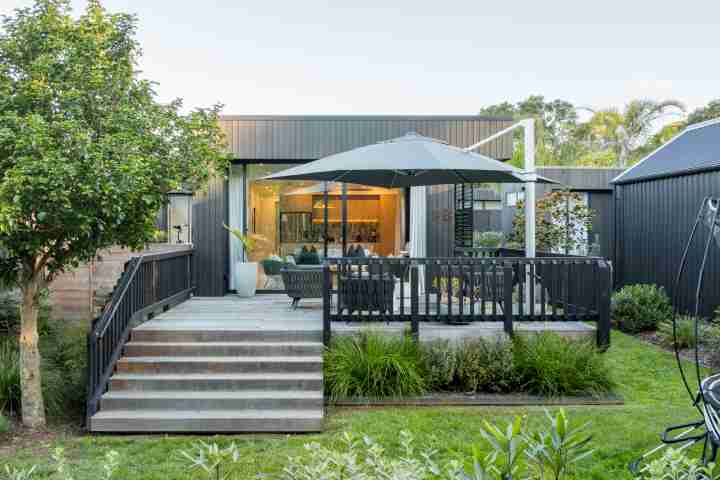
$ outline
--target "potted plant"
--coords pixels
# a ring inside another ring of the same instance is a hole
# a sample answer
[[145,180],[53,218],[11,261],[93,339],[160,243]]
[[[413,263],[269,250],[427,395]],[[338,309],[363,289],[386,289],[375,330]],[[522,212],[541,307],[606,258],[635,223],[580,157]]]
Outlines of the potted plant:
[[238,296],[243,297],[251,297],[255,295],[257,283],[258,262],[245,262],[247,254],[251,253],[255,247],[255,239],[248,235],[243,234],[241,230],[237,228],[232,228],[224,224],[223,226],[236,238],[240,241],[243,247],[242,259],[236,263],[234,271],[234,284]]

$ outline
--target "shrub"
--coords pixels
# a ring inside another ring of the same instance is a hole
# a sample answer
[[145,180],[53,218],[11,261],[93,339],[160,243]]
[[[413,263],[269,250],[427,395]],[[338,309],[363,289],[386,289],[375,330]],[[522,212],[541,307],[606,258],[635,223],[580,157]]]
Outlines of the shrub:
[[396,336],[368,331],[363,331],[356,335],[336,337],[326,352],[325,367],[325,380],[326,390],[332,398],[363,397],[379,398],[418,395],[424,393],[426,385],[422,372],[419,348],[413,338],[407,335]]
[[549,332],[545,332],[527,337],[516,336],[513,341],[514,364],[523,389],[531,393],[551,396],[581,394],[598,394],[608,392],[612,386],[609,370],[602,355],[591,341],[570,340]]
[[713,465],[708,467],[704,467],[699,460],[687,457],[685,451],[670,448],[660,457],[647,464],[641,471],[642,478],[649,480],[664,480],[668,479],[679,480],[716,480],[720,479],[720,467]]
[[422,345],[421,346],[421,352],[423,371],[428,389],[432,391],[444,391],[451,390],[454,386],[456,380],[457,366],[457,356],[455,347],[447,340],[438,340]]
[[627,285],[613,295],[612,302],[613,318],[621,330],[628,333],[637,333],[650,330],[655,330],[661,322],[671,318],[673,312],[670,300],[662,287],[646,284]]
[[709,328],[706,334],[706,349],[709,353],[708,360],[710,366],[718,372],[720,369],[720,325],[714,325],[713,327]]
[[[80,415],[83,411],[86,394],[85,350],[86,343],[81,329],[62,329],[56,324],[50,328],[54,331],[40,338],[42,386],[46,410],[49,417],[66,417],[70,415]],[[19,412],[21,405],[20,374],[20,363],[17,340],[12,337],[0,341],[0,411],[4,410],[11,413]]]
[[10,423],[8,419],[0,412],[0,434],[9,432],[10,430]]
[[477,247],[496,248],[500,247],[503,244],[505,237],[504,233],[500,232],[492,231],[486,231],[478,234],[475,242]]
[[19,353],[16,341],[10,338],[0,339],[0,380],[0,412],[4,411],[12,414],[19,411],[20,403],[20,368]]
[[[678,347],[682,349],[694,347],[696,342],[695,325],[695,318],[687,315],[681,315],[676,318],[676,335]],[[672,320],[665,320],[659,324],[658,329],[659,336],[663,344],[667,346],[673,346],[674,341],[673,330],[673,324]],[[707,334],[709,329],[704,320],[698,318],[698,337],[702,343]]]
[[481,339],[473,339],[464,342],[458,346],[457,355],[457,381],[462,390],[468,392],[476,392],[480,391],[498,393],[513,391],[518,385],[518,380],[514,366],[512,346],[511,342],[500,339],[493,341]]

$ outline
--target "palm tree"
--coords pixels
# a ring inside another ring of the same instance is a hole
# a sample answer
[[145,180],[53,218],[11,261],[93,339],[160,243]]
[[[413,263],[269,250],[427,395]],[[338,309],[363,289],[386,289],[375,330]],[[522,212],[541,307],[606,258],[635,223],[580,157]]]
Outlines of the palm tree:
[[652,136],[661,119],[674,115],[683,115],[686,110],[684,103],[674,100],[657,101],[645,99],[631,101],[622,112],[616,109],[610,109],[595,111],[588,108],[593,114],[590,120],[579,128],[577,132],[578,136],[592,145],[602,150],[613,149],[616,155],[618,166],[624,168],[635,153],[639,151]]

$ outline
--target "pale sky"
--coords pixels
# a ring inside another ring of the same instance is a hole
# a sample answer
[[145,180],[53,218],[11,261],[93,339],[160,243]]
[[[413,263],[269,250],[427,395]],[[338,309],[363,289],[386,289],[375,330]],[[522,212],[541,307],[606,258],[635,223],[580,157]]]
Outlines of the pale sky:
[[[679,99],[692,109],[720,96],[720,0],[666,0],[497,0],[384,0],[343,1],[287,0],[192,1],[188,0],[104,0],[107,9],[139,14],[139,39],[145,52],[141,64],[144,76],[160,83],[158,90],[162,101],[181,96],[189,108],[223,102],[225,114],[475,114],[482,105],[523,99],[531,94],[566,99],[584,107],[621,106],[631,98]],[[31,5],[31,0],[0,0],[0,13],[7,14],[17,7]],[[78,11],[84,7],[85,1],[72,2]]]

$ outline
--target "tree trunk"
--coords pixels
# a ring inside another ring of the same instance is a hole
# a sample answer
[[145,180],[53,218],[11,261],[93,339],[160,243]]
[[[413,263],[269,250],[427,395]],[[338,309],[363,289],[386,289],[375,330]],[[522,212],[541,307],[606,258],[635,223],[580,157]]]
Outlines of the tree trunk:
[[21,309],[21,329],[19,343],[20,347],[21,395],[22,422],[25,426],[32,429],[36,429],[44,427],[46,423],[40,371],[40,354],[38,346],[38,334],[37,323],[39,307],[39,283],[37,279],[31,279],[23,289],[23,301]]

